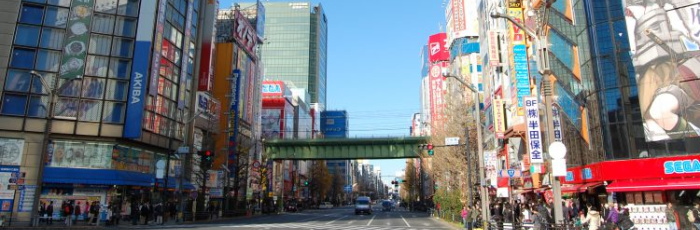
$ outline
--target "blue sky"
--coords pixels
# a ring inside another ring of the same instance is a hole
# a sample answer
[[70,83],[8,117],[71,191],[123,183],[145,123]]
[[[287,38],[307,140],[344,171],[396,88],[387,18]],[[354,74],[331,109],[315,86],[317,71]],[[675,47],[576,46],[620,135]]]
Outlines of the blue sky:
[[[421,47],[426,44],[430,35],[444,31],[444,12],[443,1],[436,0],[403,1],[399,0],[313,0],[312,5],[322,4],[328,20],[328,67],[327,110],[348,110],[350,137],[367,137],[408,136],[412,115],[420,110],[419,96],[421,63],[420,54]],[[383,176],[393,176],[405,167],[405,159],[397,160],[374,160],[370,163],[381,166]],[[227,8],[234,2],[253,2],[247,1],[219,0],[220,6]],[[390,183],[391,178],[382,178],[386,183]],[[292,2],[290,1],[270,1],[274,2]]]

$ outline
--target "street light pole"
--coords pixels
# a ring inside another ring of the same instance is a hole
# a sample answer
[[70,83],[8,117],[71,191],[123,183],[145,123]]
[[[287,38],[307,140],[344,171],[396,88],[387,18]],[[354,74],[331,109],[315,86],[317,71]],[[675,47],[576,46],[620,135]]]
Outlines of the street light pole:
[[467,83],[459,77],[449,74],[448,69],[443,69],[442,74],[446,78],[450,77],[455,79],[472,92],[475,96],[474,105],[474,109],[476,113],[475,119],[476,123],[477,140],[478,164],[478,168],[479,172],[478,177],[480,184],[481,196],[480,194],[483,222],[483,226],[488,226],[487,223],[490,218],[490,211],[488,206],[489,200],[488,193],[488,189],[485,184],[484,175],[484,162],[483,143],[481,123],[481,114],[479,103],[479,97],[478,90],[471,85]]
[[[555,142],[554,139],[554,130],[552,120],[552,88],[551,71],[549,63],[547,37],[542,28],[537,31],[533,31],[511,17],[507,15],[501,14],[493,11],[490,16],[493,18],[504,18],[525,32],[534,39],[537,47],[536,56],[536,62],[538,70],[542,76],[542,88],[544,99],[545,120],[547,127],[546,137],[548,146]],[[553,204],[555,223],[564,223],[562,206],[561,187],[559,177],[553,176],[552,182]]]
[[[48,110],[46,114],[47,119],[44,131],[41,150],[39,159],[37,177],[36,187],[32,207],[32,215],[31,222],[32,226],[38,226],[40,217],[39,214],[35,208],[39,210],[41,191],[42,191],[43,177],[46,161],[50,135],[53,118],[56,99],[57,87],[51,87],[46,81],[42,75],[36,71],[33,70],[28,73],[33,76],[37,77],[40,81],[42,85],[47,91],[49,95],[49,101]],[[54,79],[54,86],[55,84],[57,79]]]

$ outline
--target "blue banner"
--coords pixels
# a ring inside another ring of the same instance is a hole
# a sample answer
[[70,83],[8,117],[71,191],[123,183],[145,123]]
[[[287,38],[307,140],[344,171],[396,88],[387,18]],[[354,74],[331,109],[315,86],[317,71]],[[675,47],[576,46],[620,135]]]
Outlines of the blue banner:
[[151,48],[151,42],[147,41],[137,41],[135,45],[132,72],[128,94],[126,117],[123,136],[125,138],[139,138],[141,134],[143,120],[145,93],[146,95],[144,83],[148,72],[149,56],[149,52]]

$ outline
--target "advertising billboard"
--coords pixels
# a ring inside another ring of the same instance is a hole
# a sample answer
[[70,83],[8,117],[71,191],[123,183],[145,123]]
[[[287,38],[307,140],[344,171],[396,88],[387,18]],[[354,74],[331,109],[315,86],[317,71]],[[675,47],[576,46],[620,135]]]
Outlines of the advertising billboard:
[[127,108],[126,113],[124,127],[123,138],[140,138],[143,120],[144,105],[146,92],[146,82],[148,81],[149,55],[152,43],[151,40],[154,33],[154,28],[155,14],[151,13],[156,11],[156,1],[149,1],[141,4],[140,11],[140,17],[138,23],[138,31],[136,35],[136,41],[134,51],[134,56],[127,102]]
[[[198,91],[210,91],[213,84],[213,67],[212,69],[214,50],[215,47],[214,42],[214,36],[216,35],[215,28],[215,17],[204,17],[201,27],[201,46],[198,87]],[[203,11],[204,11],[202,15],[217,15],[218,1],[207,1]]]
[[444,84],[444,79],[441,74],[442,68],[446,68],[447,62],[431,64],[428,83],[429,85],[429,92],[430,112],[431,126],[436,127],[440,121],[444,120],[444,111],[446,104],[444,98],[446,88]]
[[697,16],[700,11],[700,0],[690,0],[684,1],[676,0],[640,1],[626,0],[626,19],[633,64],[635,68],[639,99],[646,140],[655,141],[698,136],[700,123],[700,82],[698,78],[700,74],[700,32],[700,23]]
[[240,11],[236,10],[234,14],[233,36],[235,40],[240,46],[240,47],[246,51],[251,58],[255,59],[256,55],[255,50],[257,43],[257,33],[254,28],[247,19]]
[[263,81],[262,86],[262,96],[265,98],[288,97],[291,97],[292,93],[290,90],[283,81]]
[[61,78],[73,79],[81,77],[83,74],[86,61],[88,41],[89,41],[90,35],[89,31],[91,26],[94,4],[94,0],[84,0],[82,1],[74,1],[70,9],[71,13],[67,23],[66,37],[64,43],[63,58],[59,74]]
[[349,134],[348,129],[348,117],[346,111],[322,111],[321,114],[321,130],[326,138],[347,138]]
[[449,60],[449,52],[445,46],[446,38],[446,33],[439,33],[430,36],[428,44],[429,58],[429,62],[434,63],[440,61],[445,61]]
[[257,17],[255,29],[259,38],[264,38],[264,33],[265,17],[266,19],[265,12],[265,8],[262,2],[263,1],[258,0],[256,4],[256,17]]

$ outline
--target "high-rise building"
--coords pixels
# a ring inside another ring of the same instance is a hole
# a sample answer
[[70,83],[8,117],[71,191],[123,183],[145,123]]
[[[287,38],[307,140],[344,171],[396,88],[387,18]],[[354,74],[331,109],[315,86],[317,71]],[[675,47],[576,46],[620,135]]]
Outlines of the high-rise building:
[[[0,39],[0,56],[7,57],[0,62],[1,89],[0,120],[1,177],[24,174],[22,180],[28,189],[21,194],[42,194],[36,200],[33,195],[13,196],[14,191],[7,193],[7,186],[0,187],[3,203],[2,212],[15,212],[19,221],[27,221],[41,202],[46,205],[52,200],[56,211],[64,200],[85,204],[87,200],[98,201],[104,205],[123,205],[128,200],[174,201],[179,195],[162,187],[176,188],[175,168],[184,169],[179,175],[192,175],[192,154],[184,154],[181,160],[168,157],[179,147],[192,144],[192,125],[209,127],[207,120],[216,116],[214,107],[195,108],[195,95],[198,90],[193,83],[198,82],[200,61],[197,51],[201,46],[201,38],[212,35],[212,25],[207,25],[199,19],[215,16],[204,12],[216,10],[217,6],[206,1],[164,0],[67,0],[59,1],[23,0],[3,1],[0,23],[6,29],[0,32],[5,39]],[[195,117],[196,109],[210,114]],[[57,211],[52,218],[59,218]],[[206,93],[208,89],[198,88]]]
[[[262,58],[264,65],[265,80],[278,80],[285,81],[289,87],[306,88],[311,98],[307,99],[307,103],[320,103],[323,107],[327,105],[326,97],[327,61],[327,19],[321,5],[313,6],[308,2],[270,2],[264,1],[266,19],[264,23],[264,43],[262,47]],[[254,3],[240,3],[241,8],[254,7]]]

